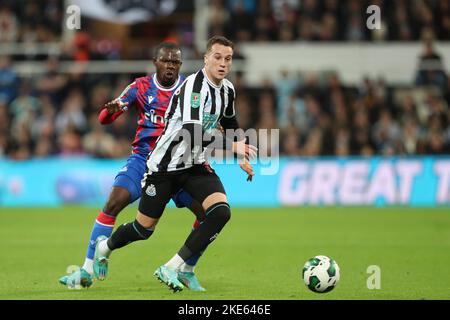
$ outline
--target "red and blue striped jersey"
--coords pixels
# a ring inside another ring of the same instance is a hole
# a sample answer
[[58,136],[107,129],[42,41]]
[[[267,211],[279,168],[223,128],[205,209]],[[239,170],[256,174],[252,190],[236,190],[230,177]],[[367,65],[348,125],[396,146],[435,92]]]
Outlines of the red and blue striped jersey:
[[128,102],[128,108],[133,107],[137,108],[138,112],[138,118],[136,134],[132,144],[132,153],[142,155],[146,157],[153,149],[158,138],[164,130],[165,123],[164,119],[172,94],[184,81],[184,77],[180,76],[172,87],[168,88],[161,86],[158,82],[155,73],[154,75],[137,78],[124,90],[118,98],[123,102]]

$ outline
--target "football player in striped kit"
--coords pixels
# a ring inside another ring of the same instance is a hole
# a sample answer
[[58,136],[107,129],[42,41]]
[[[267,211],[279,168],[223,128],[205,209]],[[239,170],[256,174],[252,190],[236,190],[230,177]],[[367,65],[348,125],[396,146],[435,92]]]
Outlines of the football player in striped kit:
[[[157,72],[148,76],[138,78],[127,87],[119,97],[108,103],[101,110],[98,117],[101,124],[110,124],[130,108],[137,108],[138,112],[137,130],[132,145],[132,151],[125,165],[116,176],[107,202],[95,220],[91,233],[84,264],[78,271],[60,278],[60,283],[71,286],[79,284],[83,287],[88,287],[92,285],[94,276],[102,281],[106,276],[107,269],[99,268],[94,270],[93,262],[96,239],[111,236],[118,214],[127,206],[141,196],[141,181],[146,169],[146,158],[155,146],[157,140],[164,129],[164,116],[173,92],[182,84],[185,78],[178,74],[182,63],[181,52],[178,46],[172,43],[164,42],[155,47],[154,64]],[[172,197],[177,207],[186,207],[195,213],[198,219],[202,219],[204,213],[200,204],[195,202],[187,192],[180,190]],[[191,289],[196,290],[201,290],[201,286],[193,281]],[[190,260],[196,263],[199,255]],[[195,221],[194,228],[199,226],[199,221]]]
[[184,276],[182,268],[191,259],[199,255],[214,240],[231,217],[231,213],[224,187],[212,168],[206,165],[205,153],[208,147],[233,151],[241,161],[241,167],[251,178],[254,174],[253,169],[247,160],[256,157],[257,148],[246,143],[242,134],[234,135],[234,139],[229,139],[226,135],[214,134],[214,129],[219,123],[227,133],[239,129],[234,107],[235,91],[232,83],[225,78],[230,71],[233,53],[233,43],[223,36],[213,36],[208,42],[204,60],[204,68],[186,78],[182,85],[175,91],[165,115],[166,125],[147,161],[147,171],[142,182],[143,190],[136,219],[132,222],[123,224],[107,239],[98,241],[95,252],[94,265],[107,266],[109,257],[112,251],[144,238],[150,238],[172,194],[180,190],[185,190],[200,204],[205,212],[205,218],[196,229],[192,231],[179,251],[174,257],[155,271],[155,276],[175,292],[180,291],[186,286],[190,285],[190,278]]

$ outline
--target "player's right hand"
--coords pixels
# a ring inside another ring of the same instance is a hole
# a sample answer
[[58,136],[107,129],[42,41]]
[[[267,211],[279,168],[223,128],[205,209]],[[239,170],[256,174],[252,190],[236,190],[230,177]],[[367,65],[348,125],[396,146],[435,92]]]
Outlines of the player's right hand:
[[111,114],[115,113],[119,111],[125,111],[127,110],[128,102],[123,102],[119,99],[115,99],[105,104],[104,107],[105,108],[107,109],[109,114]]

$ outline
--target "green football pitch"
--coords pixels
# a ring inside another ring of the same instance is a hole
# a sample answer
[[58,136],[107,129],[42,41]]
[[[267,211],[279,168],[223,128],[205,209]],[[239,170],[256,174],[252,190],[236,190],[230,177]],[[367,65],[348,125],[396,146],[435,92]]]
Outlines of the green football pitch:
[[[174,255],[183,243],[191,228],[193,217],[186,209],[168,209],[162,218],[155,233],[149,240],[137,242],[111,254],[109,278],[102,282],[98,281],[89,289],[70,290],[58,283],[58,278],[66,273],[69,265],[82,265],[88,238],[97,209],[81,207],[66,207],[58,209],[18,209],[0,208],[0,299],[261,299],[265,300],[282,299],[450,299],[450,212],[448,208],[434,209],[416,208],[321,208],[233,209],[232,219],[201,259],[196,270],[203,286],[207,288],[207,292],[200,293],[187,290],[174,294],[153,277],[154,270]],[[311,293],[300,278],[303,263],[315,255],[326,255],[335,259],[341,268],[341,279],[334,291],[324,294]],[[367,272],[369,265],[380,267],[380,289],[368,289],[367,283],[372,274]],[[125,210],[118,219],[118,224],[134,219],[136,207]]]

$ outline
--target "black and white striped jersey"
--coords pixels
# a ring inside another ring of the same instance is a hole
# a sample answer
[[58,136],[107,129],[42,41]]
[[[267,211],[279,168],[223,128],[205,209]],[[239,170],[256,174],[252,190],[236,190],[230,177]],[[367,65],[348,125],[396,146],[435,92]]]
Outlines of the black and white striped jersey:
[[226,79],[218,86],[208,79],[204,69],[189,76],[175,92],[171,99],[165,115],[165,129],[157,141],[153,150],[149,155],[147,162],[147,169],[151,172],[163,172],[180,170],[188,168],[205,161],[204,155],[205,137],[213,132],[219,122],[224,129],[238,129],[234,105],[235,97],[234,85]]

